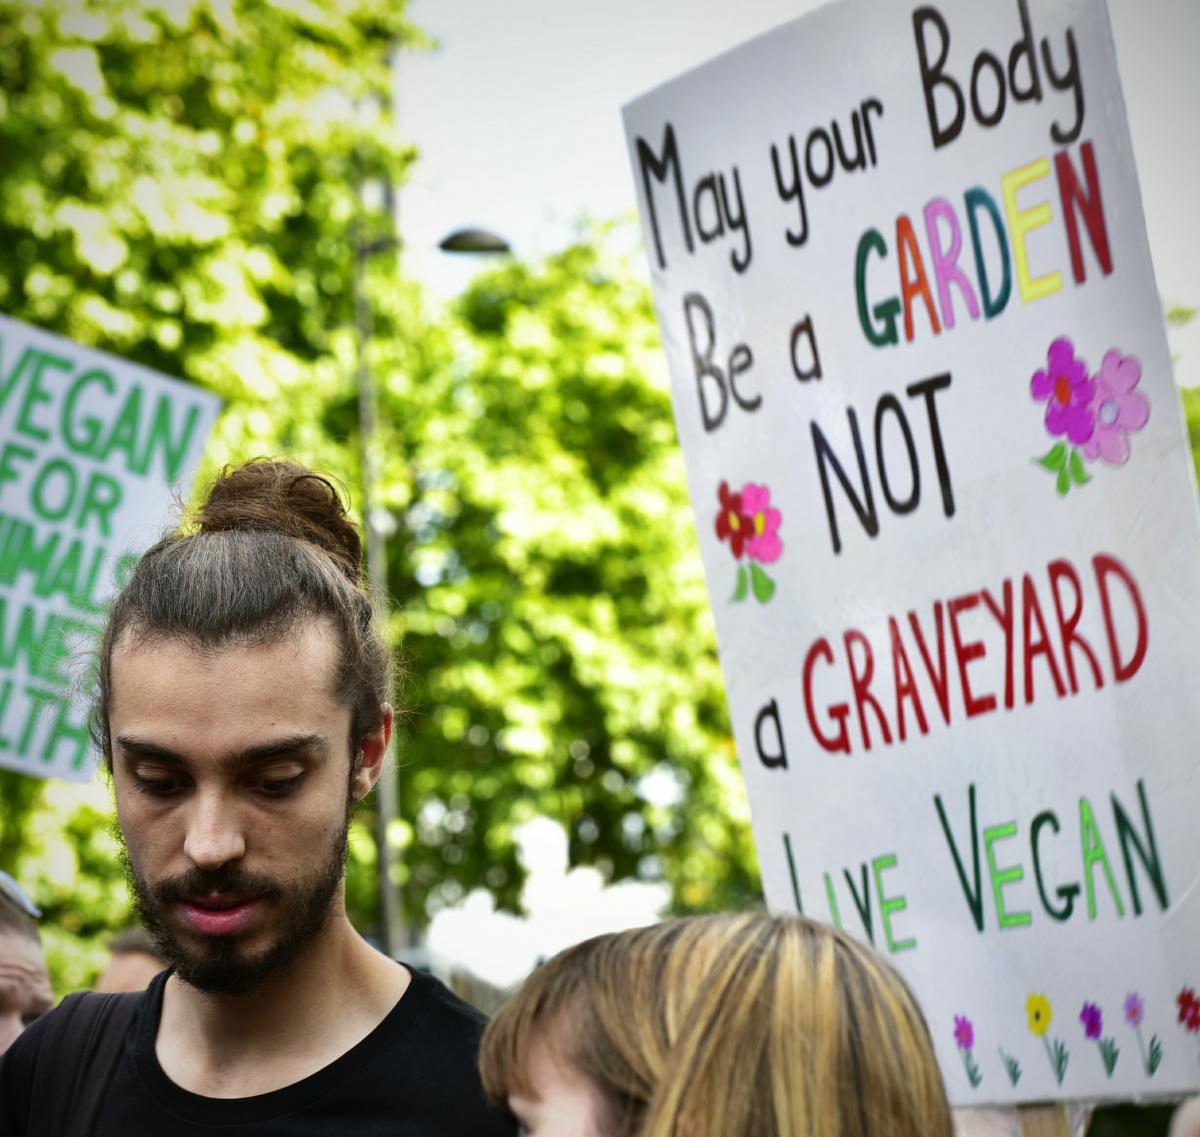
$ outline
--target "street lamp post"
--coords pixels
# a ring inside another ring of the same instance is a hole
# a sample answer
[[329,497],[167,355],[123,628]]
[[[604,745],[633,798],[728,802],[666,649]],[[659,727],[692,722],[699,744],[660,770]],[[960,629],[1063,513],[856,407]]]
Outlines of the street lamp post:
[[[365,286],[365,269],[369,257],[396,243],[392,239],[370,245],[356,242],[353,284],[357,348],[356,378],[360,445],[360,472],[366,554],[367,585],[376,623],[385,636],[389,607],[385,534],[381,532],[376,504],[377,464],[377,394],[374,375],[366,353],[373,333],[373,317]],[[394,886],[393,874],[396,858],[389,831],[397,815],[398,779],[393,757],[393,746],[389,743],[376,789],[377,864],[381,910],[381,931],[384,950],[392,959],[408,939],[399,890]]]
[[[385,632],[390,603],[387,575],[386,537],[377,500],[378,466],[377,462],[378,400],[374,375],[368,359],[368,347],[373,334],[373,317],[365,285],[366,267],[372,256],[402,247],[399,238],[395,235],[364,244],[360,232],[354,248],[353,292],[357,356],[356,376],[360,443],[360,472],[366,552],[367,586],[377,624]],[[393,748],[390,744],[376,789],[377,871],[381,910],[381,936],[384,952],[393,959],[401,949],[411,945],[411,936],[405,920],[400,889],[395,885],[396,851],[389,834],[399,815],[399,777],[393,758]],[[439,248],[452,253],[483,254],[508,253],[509,245],[500,237],[484,229],[457,229],[439,242]]]

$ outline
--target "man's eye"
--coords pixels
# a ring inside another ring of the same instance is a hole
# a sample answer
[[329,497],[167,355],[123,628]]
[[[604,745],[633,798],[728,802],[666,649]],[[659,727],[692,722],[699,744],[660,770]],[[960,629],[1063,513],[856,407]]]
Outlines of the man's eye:
[[180,790],[181,784],[177,779],[167,778],[152,778],[135,776],[135,787],[141,792],[153,797],[168,797]]
[[303,776],[301,773],[289,777],[264,779],[259,784],[259,790],[269,797],[283,797],[293,792],[298,788]]

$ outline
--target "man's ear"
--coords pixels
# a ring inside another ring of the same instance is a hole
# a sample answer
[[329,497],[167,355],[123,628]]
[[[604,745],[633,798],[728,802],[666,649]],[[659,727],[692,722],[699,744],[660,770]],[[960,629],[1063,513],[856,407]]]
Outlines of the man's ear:
[[369,793],[380,777],[388,751],[388,745],[391,737],[394,713],[390,705],[384,704],[379,722],[363,739],[360,745],[360,755],[352,777],[352,796],[354,801],[359,801]]

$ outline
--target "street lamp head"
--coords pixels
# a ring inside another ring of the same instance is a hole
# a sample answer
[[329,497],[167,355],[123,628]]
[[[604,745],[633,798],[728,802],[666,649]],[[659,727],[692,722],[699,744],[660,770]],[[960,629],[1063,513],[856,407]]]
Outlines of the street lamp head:
[[439,242],[439,247],[442,251],[452,253],[483,254],[502,254],[512,252],[509,244],[500,236],[490,231],[478,228],[464,228],[454,230]]

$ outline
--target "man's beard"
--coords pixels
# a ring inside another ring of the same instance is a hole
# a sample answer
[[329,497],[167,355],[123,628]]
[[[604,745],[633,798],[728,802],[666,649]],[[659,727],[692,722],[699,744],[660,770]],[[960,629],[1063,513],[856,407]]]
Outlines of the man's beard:
[[[187,872],[149,884],[135,872],[123,839],[120,843],[122,863],[139,918],[153,939],[163,959],[175,969],[175,974],[193,987],[210,994],[243,995],[259,989],[268,978],[290,967],[326,926],[332,913],[332,901],[344,876],[347,858],[349,819],[348,815],[324,862],[308,876],[282,882],[263,874],[244,871],[232,863],[210,873],[194,867]],[[274,942],[256,955],[248,955],[240,948],[238,935],[203,937],[199,947],[183,940],[168,925],[163,915],[166,905],[213,892],[266,901],[278,916]]]

